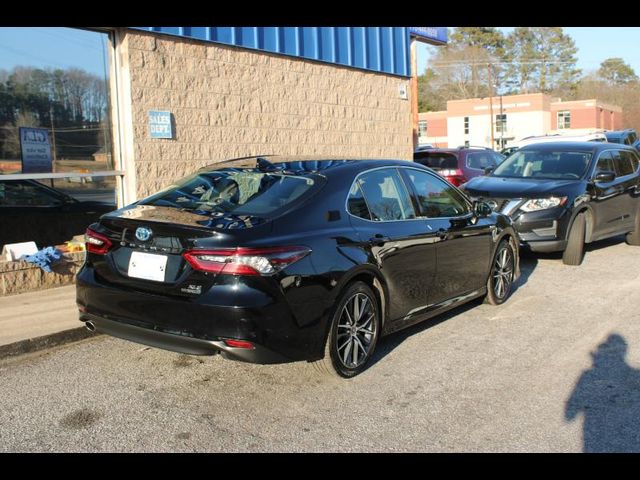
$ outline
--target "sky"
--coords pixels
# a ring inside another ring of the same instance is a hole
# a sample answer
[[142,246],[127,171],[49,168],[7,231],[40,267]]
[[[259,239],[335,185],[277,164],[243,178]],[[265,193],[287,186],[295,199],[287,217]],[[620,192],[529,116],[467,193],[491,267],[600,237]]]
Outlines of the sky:
[[[564,33],[572,37],[578,49],[577,58],[578,58],[577,67],[583,70],[583,73],[598,69],[602,60],[613,57],[620,57],[633,68],[636,74],[640,75],[640,27],[563,27]],[[419,74],[423,73],[426,67],[428,59],[437,47],[433,47],[419,44],[417,56]],[[499,27],[506,34],[511,31],[514,27]]]
[[15,65],[26,66],[61,68],[78,67],[104,78],[106,61],[105,55],[108,38],[106,34],[75,29],[56,27],[0,27],[0,69],[11,70]]
[[[90,72],[104,77],[106,61],[105,56],[106,34],[75,29],[56,27],[0,27],[0,69],[11,70],[15,65],[47,66],[58,68],[78,67]],[[578,67],[584,71],[597,70],[604,59],[612,57],[622,57],[640,76],[640,27],[565,27],[564,32],[573,38],[578,48]],[[419,43],[418,52],[418,73],[424,73],[428,59],[436,48]],[[506,34],[514,27],[499,27]]]

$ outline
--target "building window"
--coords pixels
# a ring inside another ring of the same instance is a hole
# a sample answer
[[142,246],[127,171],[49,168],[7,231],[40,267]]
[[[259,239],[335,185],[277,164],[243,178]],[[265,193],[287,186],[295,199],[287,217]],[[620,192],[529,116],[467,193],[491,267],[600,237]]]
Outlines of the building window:
[[[87,225],[97,220],[100,214],[117,208],[117,177],[123,175],[113,155],[110,110],[109,75],[112,53],[110,33],[71,28],[21,27],[17,28],[0,28],[0,180],[0,210],[10,207],[21,213],[8,216],[0,231],[0,244],[35,241],[38,248],[60,244],[74,236],[83,234]],[[46,216],[41,203],[43,198],[50,199]]]
[[507,127],[507,114],[497,114],[495,123],[496,125],[496,132],[499,133],[506,133]]
[[561,111],[557,112],[557,129],[568,129],[570,128],[570,124],[571,116],[570,111]]
[[469,117],[464,117],[464,134],[469,134]]
[[427,121],[426,121],[423,120],[418,122],[418,136],[421,137],[427,136]]

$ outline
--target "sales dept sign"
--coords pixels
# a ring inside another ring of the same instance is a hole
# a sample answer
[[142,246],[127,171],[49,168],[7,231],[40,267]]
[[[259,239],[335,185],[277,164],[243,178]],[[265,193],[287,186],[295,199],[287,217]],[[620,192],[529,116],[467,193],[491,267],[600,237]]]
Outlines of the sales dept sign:
[[149,111],[149,120],[150,136],[153,138],[173,138],[171,118],[171,113],[167,111]]
[[21,173],[51,173],[53,170],[51,149],[49,139],[48,130],[40,128],[20,127],[19,132],[21,152],[22,168]]

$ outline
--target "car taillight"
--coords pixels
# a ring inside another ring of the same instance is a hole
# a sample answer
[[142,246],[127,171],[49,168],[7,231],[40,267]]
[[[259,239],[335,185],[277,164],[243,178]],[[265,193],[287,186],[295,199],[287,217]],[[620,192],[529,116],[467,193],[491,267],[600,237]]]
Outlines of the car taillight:
[[85,233],[85,239],[86,249],[88,252],[102,255],[106,254],[113,244],[107,237],[88,228]]
[[308,247],[292,246],[290,247],[244,248],[209,250],[191,250],[184,253],[183,257],[194,269],[207,272],[236,275],[271,275],[306,256],[311,251]]
[[460,169],[444,169],[437,172],[451,182],[454,186],[458,186],[466,182],[466,178],[464,176],[464,172]]

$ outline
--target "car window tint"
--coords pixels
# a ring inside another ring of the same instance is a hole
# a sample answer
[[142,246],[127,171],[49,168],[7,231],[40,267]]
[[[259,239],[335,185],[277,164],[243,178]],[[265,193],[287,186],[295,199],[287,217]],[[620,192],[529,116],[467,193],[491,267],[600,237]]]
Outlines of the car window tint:
[[582,177],[586,170],[591,158],[591,154],[586,152],[564,151],[555,151],[529,149],[525,150],[518,150],[495,169],[491,176],[516,178],[523,177],[533,177],[554,179],[576,179]]
[[632,144],[636,142],[638,137],[637,136],[635,132],[630,132],[629,134],[630,144]]
[[627,152],[631,158],[632,164],[633,172],[637,172],[640,161],[640,160],[635,152]]
[[201,212],[209,212],[232,213],[236,215],[263,215],[270,214],[292,203],[312,188],[315,182],[312,178],[287,174],[263,172],[257,169],[241,169],[227,168],[225,169],[199,172],[180,181],[176,184],[142,201],[143,204],[172,207]]
[[628,151],[620,151],[620,157],[619,162],[621,174],[619,175],[627,175],[633,173],[636,169],[634,166],[634,160],[633,153]]
[[495,167],[497,163],[493,155],[489,152],[474,152],[467,154],[467,167],[474,169],[483,170],[488,167]]
[[432,218],[443,217],[454,217],[469,213],[469,208],[467,203],[462,196],[453,186],[429,173],[411,169],[403,169],[416,194],[419,205],[424,216]]
[[456,156],[452,154],[448,153],[434,152],[423,152],[425,155],[417,159],[420,163],[431,168],[438,169],[458,169],[458,160]]
[[348,202],[348,210],[352,215],[369,220],[371,220],[371,216],[358,182],[355,182],[352,187],[349,193]]
[[415,213],[411,204],[410,198],[396,170],[396,169],[389,168],[368,172],[358,177],[357,182],[363,193],[370,211],[372,220],[377,221],[386,221],[410,219],[415,218]]
[[597,164],[595,173],[604,172],[615,172],[612,155],[610,151],[606,151],[600,154]]
[[19,207],[38,206],[53,206],[62,204],[61,200],[50,194],[44,188],[39,188],[37,185],[20,181],[5,181],[0,184],[0,205],[5,206]]
[[618,150],[613,152],[613,160],[616,176],[623,176],[632,173],[633,169],[631,163],[630,158],[626,156],[623,156],[621,151]]

